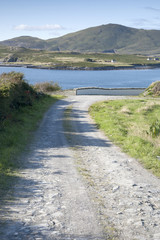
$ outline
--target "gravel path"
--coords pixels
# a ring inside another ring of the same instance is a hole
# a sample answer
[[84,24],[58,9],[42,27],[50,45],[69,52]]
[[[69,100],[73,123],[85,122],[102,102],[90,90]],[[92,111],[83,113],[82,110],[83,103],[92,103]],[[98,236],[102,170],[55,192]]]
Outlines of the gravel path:
[[[34,140],[29,148],[27,153],[23,156],[25,164],[24,169],[21,170],[19,178],[15,186],[14,194],[8,198],[0,213],[1,224],[0,227],[0,240],[7,240],[54,239],[60,240],[65,239],[84,240],[113,239],[136,240],[160,240],[160,180],[142,168],[140,164],[135,160],[122,153],[119,148],[113,145],[100,131],[96,130],[95,125],[88,115],[88,107],[95,101],[107,99],[115,99],[123,97],[93,96],[69,96],[69,97],[56,103],[46,114],[40,127],[35,136]],[[73,111],[64,118],[64,112],[67,107]]]

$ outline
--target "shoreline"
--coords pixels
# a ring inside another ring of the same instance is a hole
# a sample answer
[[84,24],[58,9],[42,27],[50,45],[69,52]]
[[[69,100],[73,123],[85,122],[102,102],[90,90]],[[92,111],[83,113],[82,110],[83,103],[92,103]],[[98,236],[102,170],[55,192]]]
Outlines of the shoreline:
[[25,64],[5,64],[0,63],[0,67],[21,67],[26,68],[39,69],[56,70],[69,70],[86,71],[100,71],[100,70],[104,71],[115,70],[141,70],[152,69],[156,69],[160,68],[160,64],[149,65],[141,65],[123,66],[113,66],[95,67],[80,67],[62,66],[54,66],[52,67],[40,65]]

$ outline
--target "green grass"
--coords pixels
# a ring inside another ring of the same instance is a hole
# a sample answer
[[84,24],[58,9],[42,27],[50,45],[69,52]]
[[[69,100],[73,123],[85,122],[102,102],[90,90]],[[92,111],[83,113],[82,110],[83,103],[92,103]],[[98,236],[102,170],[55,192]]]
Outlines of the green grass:
[[142,163],[144,167],[151,170],[156,176],[160,177],[160,160],[158,160],[157,156],[160,156],[160,137],[158,133],[157,136],[153,136],[151,126],[153,127],[156,121],[160,123],[160,99],[142,99],[140,100],[116,100],[97,103],[90,107],[90,114],[95,120],[97,124],[98,128],[102,129],[108,137],[110,139],[115,143],[122,148],[124,152],[137,159]]
[[10,188],[10,186],[17,177],[18,169],[23,166],[23,159],[18,158],[24,150],[26,146],[32,138],[34,132],[38,126],[46,110],[56,101],[62,97],[58,96],[49,96],[47,95],[42,97],[38,100],[35,100],[32,106],[21,107],[21,108],[12,112],[12,117],[7,119],[1,123],[0,130],[0,195],[2,196],[4,192]]

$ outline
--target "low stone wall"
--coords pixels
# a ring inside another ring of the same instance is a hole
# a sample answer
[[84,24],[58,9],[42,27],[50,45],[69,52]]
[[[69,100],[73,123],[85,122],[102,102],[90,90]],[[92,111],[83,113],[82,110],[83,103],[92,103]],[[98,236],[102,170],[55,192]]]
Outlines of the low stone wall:
[[94,88],[80,88],[76,89],[76,95],[102,95],[119,96],[137,96],[143,92],[144,92],[145,88],[96,88],[92,87]]

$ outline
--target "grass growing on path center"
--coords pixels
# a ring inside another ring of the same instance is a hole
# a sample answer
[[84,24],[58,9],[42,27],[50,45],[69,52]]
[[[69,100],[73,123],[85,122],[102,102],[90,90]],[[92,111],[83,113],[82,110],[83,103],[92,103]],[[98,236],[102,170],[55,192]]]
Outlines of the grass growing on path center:
[[129,155],[138,159],[142,163],[144,167],[151,170],[156,176],[160,177],[160,161],[157,156],[160,156],[160,99],[145,99],[137,100],[115,100],[102,102],[94,104],[90,108],[90,113],[96,122],[98,127],[103,130],[108,137],[111,140],[122,148],[124,152],[128,153]]

